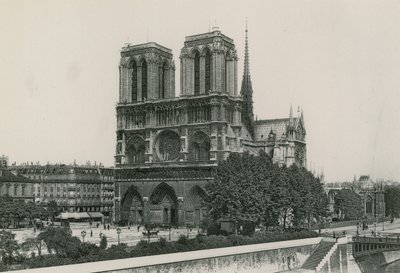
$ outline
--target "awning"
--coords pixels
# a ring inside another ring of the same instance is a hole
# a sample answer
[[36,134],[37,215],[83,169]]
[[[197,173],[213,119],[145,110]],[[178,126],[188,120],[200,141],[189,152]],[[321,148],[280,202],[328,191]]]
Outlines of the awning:
[[92,218],[101,218],[105,216],[100,212],[88,212],[89,216]]
[[87,212],[72,212],[74,213],[67,212],[63,212],[59,215],[55,217],[58,219],[84,219],[91,218]]

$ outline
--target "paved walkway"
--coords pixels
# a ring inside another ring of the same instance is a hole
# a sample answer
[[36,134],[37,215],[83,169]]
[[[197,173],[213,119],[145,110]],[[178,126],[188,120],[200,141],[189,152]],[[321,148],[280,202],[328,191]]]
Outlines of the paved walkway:
[[[378,235],[383,235],[381,236],[390,235],[396,235],[396,234],[400,235],[400,219],[395,219],[393,223],[391,223],[388,221],[384,222],[380,222],[376,224],[370,224],[366,230],[362,230],[361,226],[358,228],[359,234],[360,235],[372,235],[372,231]],[[342,235],[344,231],[347,235],[356,235],[357,233],[357,226],[355,225],[351,225],[353,226],[349,226],[334,228],[330,228],[322,229],[321,232],[323,234],[327,233],[332,235],[334,231],[336,236]]]
[[[70,227],[72,231],[72,235],[77,237],[82,240],[81,232],[86,230],[86,236],[84,237],[84,241],[93,243],[99,245],[100,243],[100,234],[107,236],[108,247],[109,246],[118,244],[118,240],[117,227],[110,225],[110,229],[106,229],[101,225],[97,228],[95,223],[91,225],[88,223],[71,223]],[[134,246],[141,240],[147,240],[147,236],[143,236],[142,232],[145,230],[143,226],[138,231],[137,226],[133,226],[128,229],[128,227],[120,227],[121,231],[120,236],[120,242],[125,243],[129,246]],[[174,241],[178,239],[179,235],[183,235],[187,236],[189,232],[189,238],[195,237],[198,233],[198,229],[187,230],[186,228],[172,229],[170,234],[169,230],[164,230],[160,229],[159,232],[158,237],[152,237],[150,241],[157,241],[161,236],[169,240]],[[34,232],[34,228],[27,228],[23,229],[15,229],[9,230],[16,235],[16,239],[19,243],[23,243],[28,238],[36,237],[41,232],[39,231]]]

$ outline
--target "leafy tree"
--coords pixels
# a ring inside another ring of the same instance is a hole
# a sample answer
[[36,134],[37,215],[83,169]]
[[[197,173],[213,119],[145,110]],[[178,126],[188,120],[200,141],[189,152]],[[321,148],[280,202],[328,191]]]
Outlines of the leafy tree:
[[55,200],[51,200],[46,206],[47,212],[48,217],[53,221],[54,221],[54,218],[58,215],[59,211],[59,209],[56,201]]
[[22,246],[25,251],[27,251],[34,247],[35,248],[38,250],[38,255],[41,256],[42,246],[43,248],[44,242],[44,241],[38,237],[34,238],[28,238],[22,245]]
[[349,220],[359,219],[362,217],[363,213],[363,209],[361,201],[361,197],[358,194],[351,190],[347,189],[343,189],[339,191],[335,197],[335,209],[339,211],[342,219]]
[[290,185],[292,199],[293,219],[295,227],[301,227],[302,224],[306,222],[310,228],[311,223],[321,217],[326,216],[327,212],[328,199],[324,191],[323,186],[319,178],[315,177],[312,173],[308,171],[304,168],[300,168],[296,165],[292,165],[289,170],[291,174],[291,187]]
[[50,254],[53,250],[57,256],[64,257],[75,258],[79,257],[79,249],[81,242],[77,237],[73,237],[70,229],[63,227],[49,227],[38,235],[38,240],[43,240],[46,244],[46,246]]
[[400,187],[398,186],[389,186],[385,188],[385,203],[386,215],[392,217],[392,218],[396,217],[400,217]]
[[17,242],[15,239],[15,234],[12,233],[8,231],[4,230],[0,231],[0,253],[2,262],[7,265],[7,264],[11,264],[15,259],[15,258],[19,256],[19,251],[18,253],[19,247]]
[[246,224],[259,224],[263,218],[265,209],[265,194],[267,183],[265,175],[264,168],[261,158],[247,153],[241,155],[237,154],[231,154],[227,160],[219,163],[214,181],[208,184],[206,188],[209,196],[209,204],[211,208],[211,215],[214,220],[221,218],[228,218],[232,220],[237,221],[239,225]]

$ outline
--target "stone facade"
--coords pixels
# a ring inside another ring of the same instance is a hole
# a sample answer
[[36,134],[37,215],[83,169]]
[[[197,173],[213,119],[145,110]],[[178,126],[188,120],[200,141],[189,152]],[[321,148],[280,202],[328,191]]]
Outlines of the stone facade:
[[20,200],[24,200],[26,202],[34,202],[34,193],[33,195],[34,187],[34,183],[32,180],[28,179],[23,176],[15,175],[8,170],[4,168],[0,168],[0,196],[4,196],[8,195],[14,199]]
[[25,164],[20,166],[12,165],[6,170],[16,179],[23,180],[18,183],[17,190],[9,183],[0,183],[0,194],[4,195],[8,194],[12,197],[24,198],[28,198],[37,203],[47,203],[53,200],[57,202],[62,211],[71,212],[101,212],[106,216],[112,217],[114,189],[113,185],[114,181],[114,170],[100,166],[88,165],[84,166],[59,164],[55,165],[43,165]]
[[[204,187],[213,177],[218,161],[225,160],[230,153],[257,152],[262,149],[268,152],[278,163],[291,164],[296,163],[296,147],[303,145],[304,153],[298,156],[300,165],[305,165],[305,133],[303,117],[284,119],[284,135],[275,133],[276,126],[270,122],[256,122],[256,128],[248,128],[242,121],[243,91],[238,92],[237,79],[238,58],[233,40],[222,34],[218,29],[211,32],[186,37],[180,56],[180,96],[175,98],[175,67],[170,50],[155,43],[150,43],[124,47],[121,51],[119,101],[116,107],[117,117],[115,168],[115,221],[122,221],[134,224],[149,222],[180,225],[189,224],[198,226],[206,214],[206,208],[203,201],[206,195]],[[262,135],[275,134],[264,140]]]
[[348,189],[352,190],[358,194],[361,198],[363,209],[364,216],[371,218],[375,218],[380,219],[385,216],[385,206],[384,189],[383,185],[375,182],[367,175],[361,175],[358,180],[355,177],[353,183],[335,183],[326,187],[326,192],[328,196],[328,202],[329,200],[328,208],[331,213],[333,213],[333,217],[339,217],[340,213],[335,211],[334,207],[335,203],[335,195],[342,189]]

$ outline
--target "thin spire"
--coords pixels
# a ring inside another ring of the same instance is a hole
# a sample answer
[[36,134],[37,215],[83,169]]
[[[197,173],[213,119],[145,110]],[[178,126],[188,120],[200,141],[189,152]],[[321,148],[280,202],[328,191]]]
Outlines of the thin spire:
[[245,50],[244,67],[244,75],[250,75],[249,62],[249,57],[248,40],[248,25],[247,18],[246,16],[246,21],[245,38]]
[[254,121],[253,106],[253,102],[252,97],[253,93],[251,80],[249,66],[249,61],[248,38],[248,31],[247,18],[246,18],[245,41],[245,49],[244,66],[242,84],[240,93],[242,97],[243,101],[242,120],[250,134],[254,137]]

